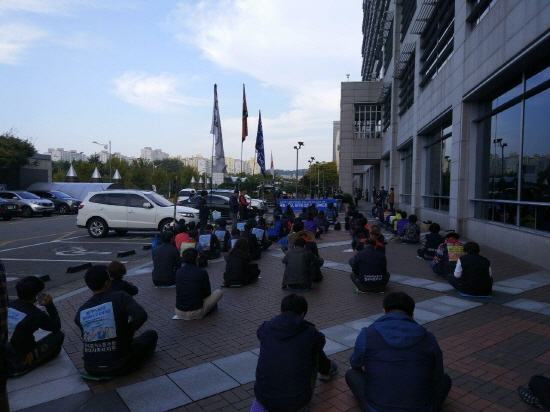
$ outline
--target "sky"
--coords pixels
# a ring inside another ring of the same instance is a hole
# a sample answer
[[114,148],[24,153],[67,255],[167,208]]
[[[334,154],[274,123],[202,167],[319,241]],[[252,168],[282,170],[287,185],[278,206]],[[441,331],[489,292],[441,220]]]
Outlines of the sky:
[[332,161],[332,124],[339,119],[340,82],[361,80],[362,0],[208,0],[204,1],[96,0],[0,0],[0,133],[12,131],[20,138],[32,140],[39,153],[46,153],[48,148],[63,148],[91,155],[103,149],[92,141],[111,142],[113,152],[138,157],[145,146],[163,150],[172,156],[212,155],[211,129],[214,89],[217,83],[225,155],[240,159],[241,143],[242,89],[246,84],[249,135],[243,145],[243,159],[252,159],[258,124],[258,113],[261,109],[266,163],[272,150],[275,168],[293,170],[296,166],[296,143],[301,140],[305,145],[299,152],[300,168],[306,168],[310,156],[319,161]]

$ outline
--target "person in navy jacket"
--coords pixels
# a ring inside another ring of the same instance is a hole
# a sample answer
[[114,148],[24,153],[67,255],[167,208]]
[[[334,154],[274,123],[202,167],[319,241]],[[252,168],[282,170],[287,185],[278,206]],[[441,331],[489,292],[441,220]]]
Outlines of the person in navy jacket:
[[350,358],[351,369],[347,371],[345,379],[363,411],[390,412],[403,412],[407,411],[424,412],[435,412],[439,411],[452,386],[451,378],[443,372],[442,352],[433,334],[417,323],[413,318],[415,303],[413,299],[403,292],[396,292],[386,296],[383,302],[384,315],[368,327],[362,329],[357,338],[354,351]]

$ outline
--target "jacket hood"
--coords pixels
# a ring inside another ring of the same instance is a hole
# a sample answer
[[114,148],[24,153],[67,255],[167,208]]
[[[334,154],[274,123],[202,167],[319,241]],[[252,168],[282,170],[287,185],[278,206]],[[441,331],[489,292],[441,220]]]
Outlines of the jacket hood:
[[372,325],[375,329],[390,346],[397,348],[407,348],[415,345],[423,339],[427,332],[425,328],[417,324],[412,318],[405,314],[399,313],[390,313],[380,318]]
[[265,327],[273,331],[275,337],[280,340],[284,340],[297,335],[304,331],[311,324],[303,319],[301,316],[292,312],[284,312],[265,323]]

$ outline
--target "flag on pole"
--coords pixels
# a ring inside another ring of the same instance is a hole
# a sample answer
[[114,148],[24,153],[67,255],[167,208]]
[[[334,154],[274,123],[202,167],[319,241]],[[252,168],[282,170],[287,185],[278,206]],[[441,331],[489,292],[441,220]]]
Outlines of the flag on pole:
[[224,152],[222,136],[221,120],[220,120],[218,103],[217,90],[217,86],[215,83],[214,88],[214,106],[213,111],[212,124],[210,133],[213,134],[215,141],[215,171],[226,173],[226,168]]
[[243,83],[243,102],[242,123],[242,141],[243,143],[248,135],[248,128],[247,119],[248,115],[245,90],[245,86]]
[[271,162],[270,169],[273,179],[275,174],[274,165],[272,151],[271,152]]
[[257,162],[260,167],[262,175],[265,177],[265,156],[264,152],[263,131],[261,117],[261,111],[259,111],[259,115],[258,128],[255,148],[257,153]]

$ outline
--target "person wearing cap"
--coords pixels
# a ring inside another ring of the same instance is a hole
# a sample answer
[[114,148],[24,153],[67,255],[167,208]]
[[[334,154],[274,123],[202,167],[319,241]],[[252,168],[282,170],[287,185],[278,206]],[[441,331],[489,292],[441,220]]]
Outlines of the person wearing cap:
[[286,265],[282,285],[282,289],[305,290],[311,290],[312,282],[318,280],[314,279],[315,273],[315,267],[321,267],[324,263],[323,259],[314,255],[313,253],[305,248],[306,240],[299,236],[293,243],[294,247],[288,250],[282,262]]
[[464,247],[463,243],[459,241],[460,235],[454,231],[450,231],[445,234],[445,241],[439,246],[433,259],[430,263],[430,266],[435,274],[446,279],[448,274],[454,274],[459,259],[464,253]]
[[[29,372],[44,363],[56,357],[60,354],[65,335],[61,330],[61,321],[51,295],[47,293],[40,293],[45,289],[44,281],[35,276],[27,276],[17,282],[16,287],[18,299],[9,304],[8,315],[8,330],[12,335],[10,342],[13,353],[8,362],[8,376],[18,376]],[[35,342],[34,334],[39,328],[52,333]],[[44,311],[35,306],[36,302],[47,310]]]
[[230,240],[231,236],[230,232],[226,229],[227,225],[227,220],[219,218],[216,222],[216,227],[213,233],[217,238],[220,244],[221,252],[227,252],[230,248]]
[[238,218],[239,206],[239,191],[235,189],[231,197],[229,197],[229,212],[230,218],[232,222],[232,228],[236,228]]
[[200,229],[200,233],[203,233],[207,224],[207,223],[209,216],[209,210],[206,201],[206,197],[209,193],[205,190],[202,190],[200,194],[200,198],[199,198],[197,203],[197,207],[199,211]]

